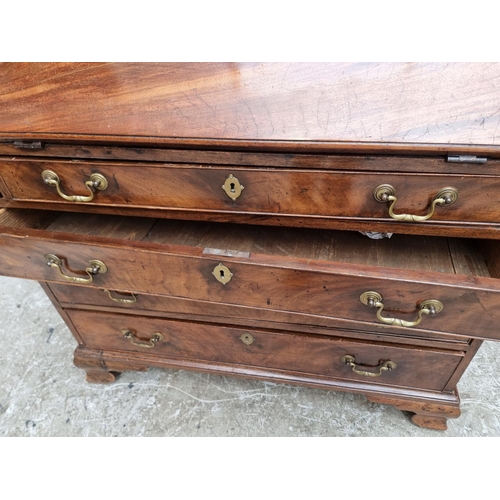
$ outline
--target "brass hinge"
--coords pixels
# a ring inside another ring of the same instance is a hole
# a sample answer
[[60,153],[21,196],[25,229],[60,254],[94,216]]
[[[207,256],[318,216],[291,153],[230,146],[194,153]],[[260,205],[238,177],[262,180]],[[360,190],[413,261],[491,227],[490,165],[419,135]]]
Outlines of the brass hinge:
[[22,149],[42,149],[45,147],[44,146],[41,141],[29,141],[31,142],[23,141],[14,141],[13,143],[14,147],[16,147]]
[[448,155],[447,160],[448,162],[461,163],[483,164],[487,162],[487,158],[482,157],[478,157],[474,155]]

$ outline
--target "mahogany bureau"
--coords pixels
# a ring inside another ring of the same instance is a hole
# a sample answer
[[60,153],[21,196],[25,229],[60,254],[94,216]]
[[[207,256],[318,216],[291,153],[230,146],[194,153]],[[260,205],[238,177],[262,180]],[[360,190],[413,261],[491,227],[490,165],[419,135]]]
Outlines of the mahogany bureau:
[[414,424],[445,430],[447,419],[460,416],[457,383],[484,340],[500,340],[500,145],[500,64],[149,64],[25,63],[0,64],[0,274],[39,281],[79,343],[73,359],[91,382],[113,382],[117,373],[154,366],[205,371],[361,393],[371,400],[412,412]]

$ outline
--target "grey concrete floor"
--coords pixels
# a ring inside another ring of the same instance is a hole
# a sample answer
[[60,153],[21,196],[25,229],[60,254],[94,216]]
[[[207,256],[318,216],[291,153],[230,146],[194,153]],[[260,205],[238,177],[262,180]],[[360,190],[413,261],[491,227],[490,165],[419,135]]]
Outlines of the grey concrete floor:
[[485,342],[458,386],[462,401],[462,416],[449,422],[449,429],[444,432],[421,429],[410,422],[408,415],[392,407],[371,403],[359,395],[183,371],[152,369],[144,373],[126,372],[112,385],[87,384],[83,371],[73,366],[72,357],[76,341],[42,290],[36,282],[0,277],[0,297],[3,311],[0,334],[0,436],[433,436],[500,436],[500,384],[498,364],[500,357],[500,343]]

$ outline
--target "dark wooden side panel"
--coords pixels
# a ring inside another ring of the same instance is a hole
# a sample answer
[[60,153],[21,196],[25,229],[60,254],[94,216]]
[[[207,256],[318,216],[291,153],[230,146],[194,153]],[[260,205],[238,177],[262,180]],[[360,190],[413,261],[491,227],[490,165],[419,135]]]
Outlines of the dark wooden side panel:
[[38,282],[47,296],[63,319],[75,338],[79,345],[83,345],[83,340],[77,329],[76,329],[67,313],[47,283],[43,282]]
[[0,170],[0,202],[2,202],[5,200],[10,200],[11,196],[10,192],[7,187],[1,175],[1,168]]
[[471,339],[469,347],[465,353],[464,357],[455,371],[453,375],[448,382],[444,390],[449,391],[456,390],[456,386],[457,384],[481,346],[484,341],[477,339]]
[[485,261],[489,272],[491,276],[495,278],[500,279],[500,244],[496,241],[481,241],[480,245],[485,256]]

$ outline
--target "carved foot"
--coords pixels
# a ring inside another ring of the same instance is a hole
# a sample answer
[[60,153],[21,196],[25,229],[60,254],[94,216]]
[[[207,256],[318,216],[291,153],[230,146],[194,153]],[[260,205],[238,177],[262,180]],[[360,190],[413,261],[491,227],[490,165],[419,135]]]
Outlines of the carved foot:
[[78,347],[74,355],[74,364],[79,368],[81,368],[86,371],[86,381],[92,383],[110,383],[114,382],[118,374],[112,373],[101,356],[97,355],[90,355]]
[[74,354],[74,365],[86,371],[86,380],[91,383],[110,383],[114,382],[117,376],[123,372],[128,370],[141,371],[146,371],[148,367],[126,359],[115,359],[107,357],[103,351],[96,351],[82,347],[78,347]]
[[116,378],[115,374],[104,370],[100,370],[86,369],[86,378],[87,382],[92,383],[110,383],[114,382]]
[[447,430],[447,418],[443,417],[435,417],[423,415],[415,414],[411,418],[413,423],[420,427],[425,428],[436,430]]
[[367,396],[368,400],[376,403],[389,404],[403,411],[408,411],[415,414],[411,418],[412,422],[421,427],[436,430],[447,430],[447,419],[460,417],[461,412],[459,406],[459,399],[457,394],[455,401],[437,403],[433,403],[413,401],[371,395]]

